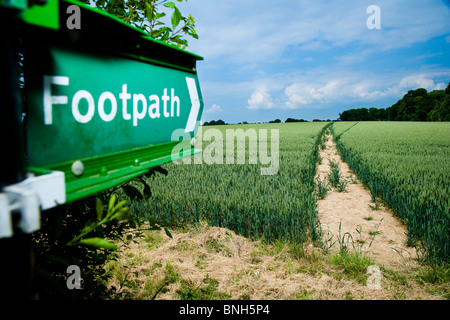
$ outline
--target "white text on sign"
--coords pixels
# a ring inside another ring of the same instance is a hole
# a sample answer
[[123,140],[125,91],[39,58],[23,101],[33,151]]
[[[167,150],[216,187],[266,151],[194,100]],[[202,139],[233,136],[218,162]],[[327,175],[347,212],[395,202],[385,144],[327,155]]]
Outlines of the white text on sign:
[[[121,92],[117,95],[121,101],[122,118],[125,120],[132,120],[133,126],[138,126],[138,121],[145,118],[147,114],[152,119],[163,117],[167,118],[180,116],[180,101],[179,97],[175,95],[175,88],[170,88],[170,96],[168,93],[168,88],[164,88],[161,96],[153,94],[148,97],[149,104],[147,101],[147,97],[141,93],[132,94],[127,91],[127,84],[122,84]],[[71,105],[72,114],[75,120],[80,123],[88,123],[93,119],[96,109],[101,120],[108,122],[114,120],[118,112],[118,102],[115,95],[111,92],[107,91],[101,93],[97,100],[97,107],[94,98],[90,92],[86,90],[79,90],[72,96]],[[69,77],[63,76],[48,76],[44,76],[43,90],[44,120],[45,125],[53,125],[53,109],[54,105],[64,105],[69,104],[68,96],[56,95],[52,95],[52,85],[68,86],[70,81]],[[83,113],[80,110],[80,101],[85,100],[84,105],[87,101],[87,111]],[[105,104],[109,105],[109,114],[105,109]],[[130,100],[132,108],[130,113],[128,101]],[[105,100],[109,100],[108,104]]]

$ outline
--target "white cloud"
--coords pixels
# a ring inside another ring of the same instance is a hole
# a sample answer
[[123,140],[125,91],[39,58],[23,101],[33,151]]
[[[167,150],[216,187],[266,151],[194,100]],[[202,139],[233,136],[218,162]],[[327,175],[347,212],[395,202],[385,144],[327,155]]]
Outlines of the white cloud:
[[349,96],[351,96],[355,99],[360,99],[363,101],[369,101],[384,97],[386,96],[386,93],[381,91],[377,90],[374,83],[365,82],[361,82],[361,83],[354,84],[351,88]]
[[219,106],[215,104],[212,105],[212,106],[204,111],[206,113],[218,113],[224,110]]
[[308,0],[279,0],[276,4],[271,0],[248,0],[244,2],[239,0],[216,1],[212,0],[198,0],[186,5],[185,12],[191,12],[195,18],[200,39],[191,41],[189,48],[211,61],[217,59],[241,63],[274,61],[282,58],[283,53],[294,47],[315,51],[341,47],[352,43],[367,45],[373,50],[386,50],[405,47],[418,42],[422,42],[440,35],[446,35],[450,29],[449,10],[443,3],[436,2],[431,5],[429,0],[416,0],[413,5],[410,0],[378,0],[377,4],[381,10],[381,30],[369,30],[365,24],[369,15],[365,11],[372,2],[357,0],[338,0],[332,1],[318,0],[313,2]]
[[418,88],[423,88],[429,91],[437,90],[441,90],[446,88],[447,84],[440,82],[435,82],[434,78],[444,75],[450,78],[450,72],[445,73],[432,73],[414,74],[403,77],[398,83],[393,86],[386,89],[386,94],[393,95],[402,95],[406,94],[410,90],[414,90]]
[[318,105],[322,104],[327,103],[337,95],[340,89],[341,84],[340,81],[335,79],[328,82],[322,85],[320,84],[314,84],[303,82],[298,82],[294,83],[286,88],[284,94],[286,99],[285,103],[285,107],[289,109],[295,109],[305,107],[311,107],[311,105]]
[[440,88],[440,84],[435,84],[434,80],[428,77],[429,76],[424,74],[421,74],[417,75],[413,75],[405,77],[401,80],[398,86],[398,87],[403,89],[412,88],[424,88],[428,90],[435,90]]
[[270,95],[264,88],[259,88],[252,93],[250,99],[248,100],[248,104],[247,108],[255,110],[260,109],[271,109],[274,105],[274,104]]
[[[381,100],[388,99],[393,101],[400,98],[410,90],[414,90],[418,88],[424,88],[429,92],[435,90],[441,90],[446,88],[447,83],[443,82],[450,78],[450,70],[445,69],[440,71],[431,71],[419,73],[411,73],[407,74],[399,72],[394,74],[388,74],[348,71],[344,73],[337,70],[318,70],[304,74],[300,74],[295,77],[291,83],[285,85],[285,89],[280,96],[277,100],[282,102],[276,106],[287,109],[317,109],[327,107],[338,104],[353,104],[376,103]],[[380,105],[377,107],[384,107]]]

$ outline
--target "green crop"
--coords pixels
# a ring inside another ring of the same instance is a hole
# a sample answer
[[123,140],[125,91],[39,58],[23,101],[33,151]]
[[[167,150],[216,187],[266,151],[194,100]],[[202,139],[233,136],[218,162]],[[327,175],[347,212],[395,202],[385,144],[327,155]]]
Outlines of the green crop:
[[432,261],[449,261],[450,251],[450,123],[388,122],[342,122],[333,124],[334,136],[341,156],[369,189],[373,197],[379,197],[392,208],[395,213],[407,225],[409,244],[421,244],[425,252],[425,257]]
[[[244,164],[226,164],[226,146],[224,142],[224,164],[194,164],[168,164],[163,167],[170,173],[166,176],[154,175],[150,181],[152,196],[149,201],[135,201],[129,206],[133,213],[146,217],[146,215],[179,223],[189,224],[204,220],[215,226],[226,227],[248,237],[271,240],[282,239],[298,242],[303,242],[309,237],[315,240],[319,238],[319,224],[317,215],[314,177],[321,134],[327,123],[286,123],[284,124],[258,124],[203,127],[203,134],[210,128],[218,129],[225,135],[227,129],[267,129],[267,139],[271,140],[270,129],[279,129],[279,171],[273,175],[261,175],[262,164],[250,164],[248,160],[248,143],[246,143],[246,160]],[[203,151],[207,148],[209,142],[203,141]],[[268,143],[268,153],[272,152]]]

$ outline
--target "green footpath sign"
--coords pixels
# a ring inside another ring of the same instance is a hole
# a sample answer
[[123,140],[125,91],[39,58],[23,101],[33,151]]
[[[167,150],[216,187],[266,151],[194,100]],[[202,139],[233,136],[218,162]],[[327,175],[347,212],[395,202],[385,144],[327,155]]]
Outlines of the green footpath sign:
[[[82,6],[82,30],[65,30],[64,9],[73,2],[59,1],[59,31],[33,26],[25,38],[26,120],[26,130],[29,166],[34,168],[63,171],[65,175],[68,201],[75,200],[111,187],[146,172],[149,168],[173,160],[172,150],[179,142],[181,131],[185,137],[194,138],[201,118],[203,103],[194,62],[202,58],[144,36],[137,29],[131,28],[104,14],[98,14],[92,9]],[[99,25],[110,26],[114,33],[107,36],[97,30]],[[188,156],[198,151],[191,147],[179,156]]]
[[29,157],[31,163],[37,167],[97,155],[102,155],[144,146],[170,142],[174,130],[182,128],[187,132],[194,132],[200,113],[199,85],[195,76],[185,72],[112,56],[97,56],[51,47],[50,52],[54,68],[46,70],[39,70],[34,89],[28,97],[30,106],[28,125],[28,142],[30,146]]

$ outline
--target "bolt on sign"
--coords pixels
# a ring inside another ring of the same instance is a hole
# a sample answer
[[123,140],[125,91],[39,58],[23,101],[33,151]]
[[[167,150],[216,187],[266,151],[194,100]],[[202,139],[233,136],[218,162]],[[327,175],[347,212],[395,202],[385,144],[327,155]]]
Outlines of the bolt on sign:
[[[29,165],[35,171],[56,170],[65,172],[67,201],[73,201],[106,189],[147,172],[149,168],[172,161],[171,150],[180,141],[172,141],[172,132],[181,128],[194,139],[202,113],[203,105],[195,64],[201,57],[153,39],[142,31],[128,25],[117,18],[78,2],[66,0],[50,0],[46,5],[30,9],[23,14],[26,25],[24,36],[26,115],[25,120]],[[67,28],[68,7],[75,4],[80,7],[80,28]],[[199,151],[192,147],[179,156],[189,156]]]

